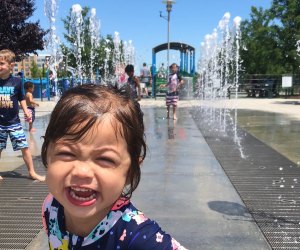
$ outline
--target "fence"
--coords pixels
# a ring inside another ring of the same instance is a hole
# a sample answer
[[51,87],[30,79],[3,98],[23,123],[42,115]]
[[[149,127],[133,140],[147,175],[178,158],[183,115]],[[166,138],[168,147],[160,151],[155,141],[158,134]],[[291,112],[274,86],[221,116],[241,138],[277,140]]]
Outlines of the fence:
[[300,75],[292,75],[292,83],[291,87],[286,88],[282,86],[282,79],[283,75],[275,75],[255,74],[241,76],[240,82],[239,91],[245,91],[249,97],[265,97],[269,98],[276,97],[280,95],[288,95],[290,96],[299,95],[300,85]]

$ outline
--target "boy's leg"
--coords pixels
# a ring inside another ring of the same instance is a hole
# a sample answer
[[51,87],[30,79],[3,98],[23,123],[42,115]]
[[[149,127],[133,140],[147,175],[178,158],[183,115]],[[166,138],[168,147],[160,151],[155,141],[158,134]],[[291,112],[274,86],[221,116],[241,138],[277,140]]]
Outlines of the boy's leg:
[[145,90],[144,87],[144,83],[142,82],[140,83],[141,93],[142,98],[144,95]]
[[[2,149],[0,149],[0,159],[1,157]],[[0,180],[4,179],[2,178],[4,177],[0,176]]]
[[[6,148],[6,144],[8,136],[8,134],[6,130],[2,127],[0,127],[0,133],[1,137],[0,142],[2,148],[0,148],[0,157],[1,159],[2,150]],[[0,180],[4,179],[2,178],[4,177],[0,176]]]
[[147,85],[149,84],[145,83],[145,94],[147,98],[148,96],[148,86]]
[[28,172],[31,178],[40,181],[45,181],[45,176],[38,175],[35,171],[31,154],[29,148],[22,148],[21,150],[25,164],[28,170]]
[[144,88],[145,96],[146,97],[148,97],[148,92],[147,87]]
[[19,150],[21,150],[25,164],[28,170],[29,174],[31,178],[36,180],[43,181],[45,180],[45,177],[39,175],[35,172],[31,154],[29,150],[28,145],[25,134],[20,123],[16,124],[12,125],[11,124],[9,133],[13,148],[14,151]]

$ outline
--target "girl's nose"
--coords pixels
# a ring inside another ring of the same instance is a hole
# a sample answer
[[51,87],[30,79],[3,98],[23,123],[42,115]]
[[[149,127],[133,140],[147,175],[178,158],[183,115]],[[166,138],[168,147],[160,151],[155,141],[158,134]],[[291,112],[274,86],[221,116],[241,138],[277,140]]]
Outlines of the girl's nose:
[[72,174],[80,178],[92,178],[93,176],[93,170],[89,163],[85,162],[77,162],[74,166],[72,170]]

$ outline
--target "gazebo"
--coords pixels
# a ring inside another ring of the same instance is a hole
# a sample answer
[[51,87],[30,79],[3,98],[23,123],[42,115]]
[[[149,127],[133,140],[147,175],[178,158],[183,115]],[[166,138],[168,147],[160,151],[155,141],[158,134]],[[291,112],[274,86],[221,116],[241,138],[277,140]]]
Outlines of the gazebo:
[[[179,42],[170,42],[170,44],[169,48],[173,50],[178,50],[180,53],[180,69],[181,71],[189,73],[190,75],[194,75],[195,71],[195,48],[187,44]],[[152,49],[152,78],[152,82],[155,83],[156,63],[156,54],[161,51],[169,49],[168,48],[168,43],[164,43],[157,46]],[[155,94],[155,85],[157,84],[152,84],[152,96],[156,95]],[[167,65],[168,68],[171,65]]]

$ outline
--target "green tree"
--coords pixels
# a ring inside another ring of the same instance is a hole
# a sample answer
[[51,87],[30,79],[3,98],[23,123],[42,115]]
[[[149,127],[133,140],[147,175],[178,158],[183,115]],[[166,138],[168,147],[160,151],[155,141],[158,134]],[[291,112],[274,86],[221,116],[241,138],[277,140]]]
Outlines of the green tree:
[[265,10],[253,7],[251,9],[250,20],[243,21],[241,25],[242,37],[242,44],[240,52],[244,71],[251,74],[281,74],[288,73],[299,74],[300,72],[299,66],[300,60],[296,50],[296,44],[300,37],[300,0],[273,0],[270,8]]
[[32,61],[30,70],[31,72],[31,77],[33,78],[37,78],[41,76],[41,71],[38,67],[35,61]]
[[273,0],[270,12],[272,19],[274,19],[274,25],[278,34],[278,46],[281,50],[282,58],[281,64],[282,64],[286,73],[299,73],[299,66],[300,62],[298,54],[297,56],[296,45],[297,41],[300,40],[300,0]]
[[[83,22],[82,20],[82,25],[80,28],[82,32],[81,37],[82,46],[80,49],[81,57],[82,71],[84,75],[89,76],[90,72],[89,70],[90,68],[91,41],[90,37],[89,26],[89,7],[83,7],[82,12],[81,11]],[[77,68],[76,56],[77,52],[77,48],[72,45],[77,44],[77,37],[76,30],[72,27],[71,8],[69,14],[66,18],[61,21],[63,21],[66,32],[64,36],[69,45],[62,45],[62,49],[64,56],[68,58],[68,66],[75,68]],[[94,66],[94,72],[98,65],[96,62]]]
[[240,52],[242,61],[242,67],[247,73],[252,74],[271,74],[282,73],[282,68],[280,65],[282,58],[281,50],[278,46],[278,42],[279,38],[277,34],[277,27],[270,25],[272,21],[269,11],[261,8],[252,7],[251,9],[250,20],[246,20],[241,23],[242,44]]
[[[65,19],[62,19],[66,33],[64,33],[64,37],[68,43],[68,45],[64,44],[62,46],[62,51],[65,57],[67,57],[67,62],[68,66],[70,66],[74,68],[77,68],[77,64],[76,59],[77,50],[74,46],[74,44],[77,44],[77,39],[76,30],[71,26],[72,24],[72,19],[71,15],[72,9],[70,9],[69,14]],[[89,49],[87,48],[88,46],[85,40],[85,39],[82,38],[87,36],[83,34],[82,35],[81,40],[83,41],[83,45],[80,49],[81,55],[82,56],[81,60],[83,68],[83,73],[87,73],[88,71],[84,69],[86,68],[88,63],[86,60],[87,56],[86,53]],[[89,9],[88,7],[84,7],[82,11],[83,24],[81,28],[84,33],[87,30],[84,26],[88,20],[88,15]]]
[[[109,77],[113,76],[115,72],[115,65],[113,65],[114,50],[114,46],[113,39],[112,35],[107,35],[105,39],[103,36],[100,40],[99,46],[95,48],[94,55],[95,56],[93,68],[93,72],[99,72],[102,78],[105,75]],[[90,67],[91,43],[89,28],[89,7],[84,7],[81,12],[83,20],[81,29],[82,31],[82,39],[81,56],[82,70],[84,75],[90,76]],[[76,44],[77,35],[75,30],[71,28],[71,9],[69,14],[63,21],[66,32],[64,36],[67,43],[62,45],[61,48],[68,66],[70,66],[76,69],[77,67],[76,56],[76,48],[72,45]],[[123,42],[121,41],[120,47],[121,53],[121,57],[123,53]],[[124,62],[124,58],[119,59]],[[107,54],[107,49],[109,50],[109,54]]]
[[31,17],[35,9],[34,6],[34,0],[1,0],[0,3],[1,14],[0,31],[0,49],[10,49],[15,52],[18,57],[22,57],[30,53],[34,53],[38,50],[44,50],[44,45],[43,38],[47,32],[40,28],[39,22],[30,22],[26,21]]

